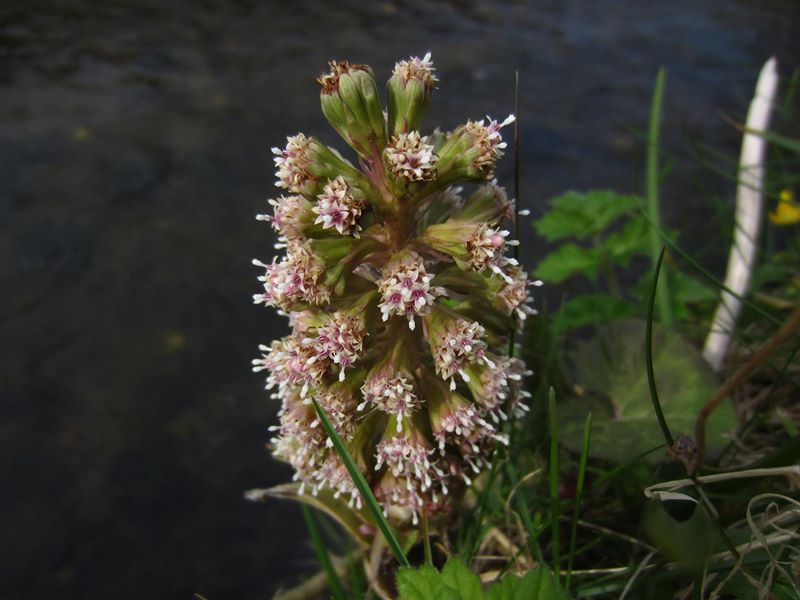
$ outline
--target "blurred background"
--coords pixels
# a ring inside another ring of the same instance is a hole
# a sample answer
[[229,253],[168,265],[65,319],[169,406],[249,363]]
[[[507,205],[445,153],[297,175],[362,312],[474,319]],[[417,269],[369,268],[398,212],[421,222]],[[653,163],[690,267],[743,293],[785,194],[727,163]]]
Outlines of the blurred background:
[[[685,156],[691,148],[709,148],[736,159],[739,135],[726,118],[743,119],[762,62],[776,54],[784,78],[798,65],[800,8],[795,0],[676,0],[658,3],[630,0],[544,0],[532,2],[359,2],[219,0],[121,2],[0,0],[0,516],[0,597],[18,599],[133,598],[267,598],[317,569],[298,508],[278,501],[247,503],[243,491],[289,481],[291,470],[271,459],[265,447],[278,408],[248,366],[259,345],[287,332],[286,321],[250,301],[258,286],[250,258],[272,259],[274,238],[267,225],[253,219],[276,193],[270,150],[298,131],[338,143],[319,110],[316,79],[331,58],[370,63],[382,83],[396,60],[432,51],[440,82],[426,124],[449,129],[468,118],[504,117],[513,110],[515,69],[520,70],[522,202],[537,217],[550,197],[567,189],[612,188],[624,193],[642,191],[645,131],[653,80],[660,65],[668,70],[664,123],[665,153]],[[701,245],[718,205],[732,203],[732,184],[693,161],[677,161],[661,191],[667,226],[680,226],[687,243]],[[543,247],[523,222],[523,257],[530,268]],[[513,161],[508,156],[497,173],[501,183],[511,186]]]

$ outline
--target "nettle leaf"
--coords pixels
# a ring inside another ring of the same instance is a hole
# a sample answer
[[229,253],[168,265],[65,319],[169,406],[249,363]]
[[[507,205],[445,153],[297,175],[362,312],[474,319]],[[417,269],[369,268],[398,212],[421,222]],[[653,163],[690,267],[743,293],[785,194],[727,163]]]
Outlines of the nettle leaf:
[[522,597],[528,600],[568,600],[568,596],[560,587],[554,576],[547,570],[540,568],[533,569],[521,577],[508,575],[499,582],[491,585],[484,595],[480,579],[477,574],[471,572],[461,559],[453,556],[445,565],[441,573],[427,565],[417,568],[402,568],[397,575],[397,583],[400,600],[515,600]]
[[522,577],[508,575],[489,589],[486,596],[486,600],[515,600],[519,599],[534,600],[568,600],[569,596],[560,586],[551,572],[539,567],[528,572]]
[[641,205],[642,201],[640,197],[620,195],[612,191],[599,190],[584,193],[570,191],[551,200],[551,209],[534,223],[537,232],[549,241],[555,241],[570,237],[584,239],[602,231],[623,215]]
[[596,249],[584,248],[571,243],[567,243],[562,245],[557,249],[544,257],[540,262],[535,271],[535,276],[549,283],[558,283],[576,274],[581,274],[594,281],[601,263],[600,257]]
[[600,326],[611,321],[626,317],[635,316],[639,310],[635,304],[606,294],[599,293],[595,294],[582,294],[571,299],[565,303],[561,307],[555,314],[553,320],[553,328],[556,333],[564,333],[588,325]]
[[428,565],[417,568],[402,568],[397,575],[397,583],[399,595],[399,600],[485,600],[479,577],[471,572],[465,564],[459,559],[454,557],[447,562],[441,573]]
[[483,600],[483,595],[480,578],[476,574],[472,573],[462,560],[456,557],[452,557],[445,565],[441,575],[442,579],[447,586],[457,591],[461,600]]
[[610,234],[604,242],[605,249],[610,258],[622,266],[626,266],[634,255],[649,255],[649,224],[643,217],[637,216],[628,220],[620,231]]
[[453,590],[446,586],[440,573],[428,565],[424,565],[418,568],[401,568],[398,572],[396,578],[399,596],[399,600],[459,600],[460,596]]
[[[653,410],[647,382],[644,347],[645,320],[632,318],[612,322],[600,329],[595,337],[579,346],[572,358],[576,371],[576,380],[591,392],[586,397],[567,400],[559,406],[559,426],[563,431],[562,439],[573,450],[580,451],[581,435],[586,412],[592,410],[593,416],[591,456],[621,462],[664,442]],[[653,357],[656,382],[663,412],[673,434],[692,434],[697,414],[719,386],[718,380],[699,352],[676,332],[654,324],[653,335]],[[723,402],[711,415],[707,424],[707,447],[711,455],[722,448],[736,424],[735,412],[730,402]],[[663,453],[650,453],[647,460],[656,461],[663,457]]]

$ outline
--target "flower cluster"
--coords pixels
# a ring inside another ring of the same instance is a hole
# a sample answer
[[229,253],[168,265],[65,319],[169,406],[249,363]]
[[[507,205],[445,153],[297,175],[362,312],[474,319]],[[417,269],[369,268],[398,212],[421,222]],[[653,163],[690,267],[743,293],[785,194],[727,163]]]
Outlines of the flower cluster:
[[[514,119],[469,121],[450,132],[420,133],[422,119],[438,80],[429,54],[398,62],[388,83],[385,112],[370,67],[346,62],[330,62],[331,71],[319,77],[323,114],[358,156],[354,163],[314,138],[298,134],[288,138],[285,148],[273,148],[277,185],[287,193],[269,201],[273,213],[256,216],[272,226],[285,253],[268,263],[256,260],[263,289],[253,301],[278,309],[289,317],[292,334],[261,347],[252,369],[267,372],[266,386],[282,404],[271,447],[275,456],[293,465],[299,493],[329,493],[359,508],[363,500],[328,437],[310,400],[315,399],[350,452],[384,510],[397,525],[417,524],[422,515],[443,519],[453,511],[465,489],[485,467],[495,443],[508,443],[501,424],[527,411],[523,378],[530,374],[520,360],[508,355],[509,335],[530,310],[529,277],[507,251],[514,243],[505,227],[514,216],[513,202],[492,177],[506,146],[500,131]],[[470,184],[475,191],[461,195]]]

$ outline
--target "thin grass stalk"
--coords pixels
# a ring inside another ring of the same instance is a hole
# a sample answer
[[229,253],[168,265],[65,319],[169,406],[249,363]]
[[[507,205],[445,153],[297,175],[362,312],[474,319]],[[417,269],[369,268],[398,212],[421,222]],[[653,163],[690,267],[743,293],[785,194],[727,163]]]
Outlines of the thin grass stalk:
[[425,565],[426,564],[433,567],[432,549],[431,547],[429,527],[428,522],[427,512],[423,507],[421,520],[423,540]]
[[373,493],[343,442],[334,429],[324,411],[319,405],[316,399],[312,398],[312,404],[325,430],[353,480],[376,524],[380,530],[393,554],[400,565],[406,567],[411,566],[381,509]]
[[303,514],[311,539],[318,560],[328,581],[332,597],[336,600],[346,600],[346,596],[337,572],[334,568],[327,548],[321,536],[311,509],[305,504],[301,502],[301,507]]
[[[506,469],[512,482],[512,491],[511,493],[514,497],[514,503],[522,521],[527,535],[527,544],[533,556],[539,564],[546,565],[546,564],[538,539],[542,531],[535,529],[530,517],[530,510],[523,494],[516,494],[516,491],[522,482],[526,481],[527,475],[518,481],[516,470],[512,464],[508,463]],[[508,500],[505,505],[508,506]]]
[[654,308],[659,277],[665,250],[665,246],[662,246],[655,265],[654,276],[649,301],[646,328],[645,351],[647,376],[650,394],[656,416],[667,446],[671,448],[674,443],[673,438],[663,413],[659,399],[656,386],[652,352],[652,332]]
[[579,463],[579,467],[571,526],[569,554],[565,587],[569,594],[572,572],[572,568],[574,556],[577,533],[577,529],[584,486],[585,477],[591,437],[592,413],[588,412],[585,422],[583,432],[582,448]]
[[552,542],[551,540],[553,560],[552,560],[554,573],[556,578],[560,579],[560,559],[559,526],[560,502],[558,490],[558,428],[555,404],[555,390],[551,387],[549,393],[548,403],[549,411],[550,439],[551,437],[550,450],[550,489],[551,511],[550,518],[551,522]]
[[[659,184],[659,163],[658,152],[659,148],[660,126],[663,98],[666,75],[665,70],[660,68],[657,75],[653,94],[648,133],[646,171],[646,191],[647,211],[653,221],[660,230]],[[660,321],[665,325],[672,326],[674,320],[670,298],[669,286],[666,279],[659,290],[657,303]],[[663,246],[660,231],[650,228],[650,242],[651,260],[654,267],[658,259],[659,249]]]

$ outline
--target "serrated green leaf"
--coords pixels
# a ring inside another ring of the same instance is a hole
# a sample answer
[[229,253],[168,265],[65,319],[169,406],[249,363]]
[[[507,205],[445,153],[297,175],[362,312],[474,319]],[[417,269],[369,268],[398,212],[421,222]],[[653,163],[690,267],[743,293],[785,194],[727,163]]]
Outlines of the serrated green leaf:
[[461,600],[483,600],[483,594],[480,580],[478,576],[470,571],[461,559],[453,556],[446,564],[441,575],[442,579],[446,585],[457,592],[457,597]]
[[[610,323],[601,329],[593,339],[583,343],[573,355],[577,380],[597,396],[570,399],[559,404],[559,429],[563,431],[564,444],[579,452],[584,418],[589,409],[593,414],[593,423],[591,456],[619,462],[646,451],[663,440],[651,403],[646,374],[644,351],[645,321],[638,319],[625,319]],[[653,334],[654,368],[662,408],[672,433],[692,434],[697,413],[720,385],[718,380],[697,350],[674,331],[655,325]],[[707,424],[707,443],[710,454],[721,448],[736,425],[735,414],[730,402],[723,402],[711,415]],[[652,453],[645,460],[655,461],[661,459],[662,454]]]
[[649,225],[645,219],[639,216],[627,220],[621,231],[610,234],[606,239],[604,243],[605,249],[610,258],[622,266],[626,266],[634,255],[649,255]]
[[418,568],[403,568],[398,571],[396,578],[399,596],[399,600],[459,600],[458,596],[446,586],[440,573],[428,565],[424,565]]
[[522,577],[508,575],[488,589],[486,600],[516,600],[520,599],[531,600],[568,600],[568,596],[558,583],[552,573],[540,567],[528,572]]
[[633,304],[606,294],[582,294],[569,300],[556,312],[553,318],[553,328],[556,333],[563,333],[587,325],[599,326],[614,320],[635,315],[639,309]]
[[599,190],[584,193],[570,191],[551,200],[551,209],[534,223],[537,232],[549,241],[555,241],[569,237],[583,239],[601,232],[617,219],[641,204],[642,200],[638,197],[620,195],[612,191]]
[[549,283],[558,283],[576,274],[581,274],[595,281],[600,264],[600,257],[596,250],[581,247],[571,243],[561,245],[558,249],[544,257],[535,270],[535,276]]

